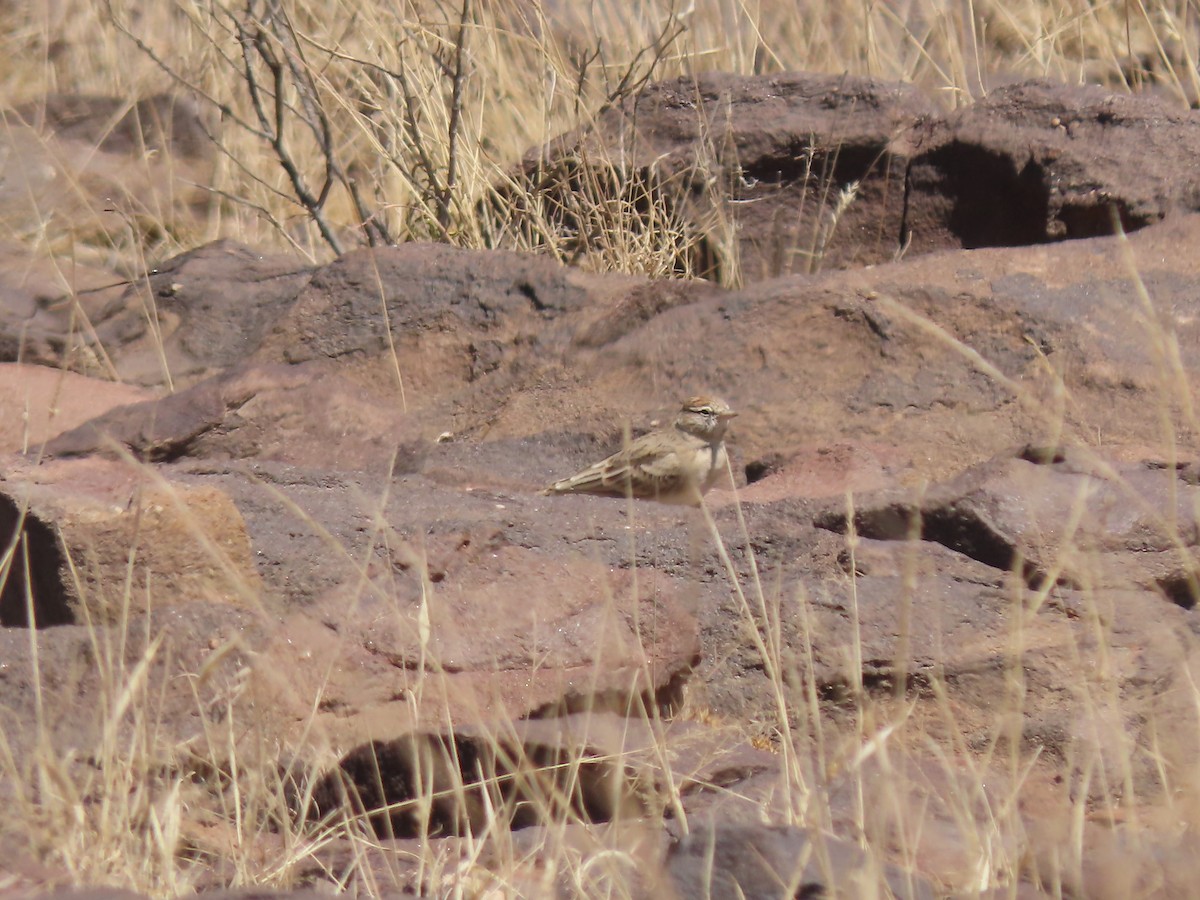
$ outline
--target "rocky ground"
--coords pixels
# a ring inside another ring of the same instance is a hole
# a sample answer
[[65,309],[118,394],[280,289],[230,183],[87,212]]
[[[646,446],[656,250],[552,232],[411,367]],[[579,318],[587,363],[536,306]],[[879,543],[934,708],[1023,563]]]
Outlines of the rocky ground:
[[[227,797],[233,780],[196,762],[268,755],[314,814],[420,797],[418,782],[449,786],[423,817],[407,805],[369,817],[379,839],[368,854],[344,837],[312,850],[291,872],[298,890],[428,891],[504,869],[509,889],[535,896],[593,889],[539,863],[548,839],[564,857],[626,861],[579,868],[636,896],[773,896],[866,895],[883,883],[897,896],[1174,896],[1188,889],[1197,860],[1197,557],[1200,466],[1193,395],[1200,368],[1200,119],[1145,99],[1037,83],[1011,86],[949,118],[903,86],[818,76],[662,83],[585,135],[566,136],[525,162],[534,181],[587,144],[634,146],[631,159],[667,184],[702,169],[724,185],[738,240],[700,246],[710,281],[671,282],[585,273],[534,257],[423,244],[353,251],[321,267],[224,241],[178,256],[130,284],[99,266],[43,267],[10,248],[0,266],[0,399],[4,412],[0,518],[9,552],[0,614],[0,688],[7,797],[24,804],[49,801],[23,782],[45,757],[102,770],[119,729],[152,730],[150,772],[189,772],[188,789]],[[740,411],[731,439],[736,489],[711,492],[704,511],[587,497],[540,497],[538,488],[606,454],[698,392],[717,392]],[[201,815],[181,828],[179,846],[201,888],[228,885],[226,824]],[[31,894],[72,880],[51,865],[54,836],[11,836],[4,886]],[[484,792],[455,783],[454,771],[491,773],[511,813],[510,863],[476,856],[469,837],[497,827]],[[120,128],[100,139],[77,114],[54,140],[119,184]],[[60,188],[31,161],[3,182],[11,206]],[[694,198],[679,212],[702,234],[713,210]],[[822,197],[854,194],[835,220]],[[286,828],[255,837],[270,856]],[[742,287],[720,288],[736,255]],[[576,825],[554,829],[545,814],[557,808]]]

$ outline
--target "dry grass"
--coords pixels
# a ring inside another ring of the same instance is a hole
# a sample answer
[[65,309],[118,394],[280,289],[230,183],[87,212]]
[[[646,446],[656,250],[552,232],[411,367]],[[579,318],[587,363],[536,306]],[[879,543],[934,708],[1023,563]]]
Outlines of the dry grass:
[[[537,250],[598,268],[691,276],[678,261],[695,236],[682,229],[666,198],[614,161],[590,160],[583,181],[624,181],[633,193],[577,197],[584,208],[570,235],[537,191],[524,198],[525,222],[515,233],[497,234],[483,214],[498,187],[504,203],[513,199],[512,168],[525,152],[564,132],[589,126],[607,105],[634,94],[646,81],[702,71],[761,73],[790,70],[859,74],[913,82],[951,108],[1014,78],[1045,77],[1157,90],[1185,103],[1197,97],[1197,32],[1187,2],[950,3],[921,0],[855,5],[832,3],[649,3],[630,16],[626,4],[605,2],[586,5],[492,2],[386,4],[371,0],[273,3],[172,2],[148,6],[123,0],[60,0],[54,3],[4,7],[0,86],[11,103],[38,105],[49,93],[77,93],[139,98],[168,89],[195,97],[221,147],[213,172],[163,158],[146,161],[145,186],[126,196],[98,192],[94,180],[70,186],[76,208],[67,216],[39,206],[10,226],[10,235],[42,251],[93,253],[132,272],[178,251],[224,235],[258,246],[285,246],[320,259],[363,242],[434,239],[472,247],[498,245]],[[195,193],[172,183],[171,172],[202,182]],[[817,236],[838,216],[832,207],[818,212]]]

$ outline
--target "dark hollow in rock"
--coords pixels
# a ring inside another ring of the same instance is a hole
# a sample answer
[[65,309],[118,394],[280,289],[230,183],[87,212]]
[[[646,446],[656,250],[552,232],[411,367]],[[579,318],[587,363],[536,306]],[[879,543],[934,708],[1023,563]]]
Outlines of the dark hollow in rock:
[[1045,241],[1049,195],[1043,171],[1030,159],[1018,171],[1012,158],[982,147],[967,146],[952,142],[929,155],[928,163],[942,173],[941,190],[953,201],[946,226],[967,249],[992,246],[1025,246]]
[[1048,465],[1064,463],[1067,459],[1067,453],[1063,448],[1054,446],[1038,446],[1033,444],[1024,446],[1018,454],[1018,458],[1038,465]]
[[[854,513],[854,530],[860,537],[888,541],[923,540],[939,544],[998,570],[1018,572],[1025,583],[1034,591],[1045,585],[1046,575],[1037,565],[1023,558],[1013,542],[969,509],[959,509],[953,504],[922,510],[910,504],[894,503]],[[814,519],[816,527],[844,534],[848,531],[847,516],[841,512],[824,512]],[[1065,586],[1072,586],[1069,581],[1060,577],[1056,583]]]
[[526,717],[531,720],[556,718],[581,713],[611,712],[626,717],[644,718],[656,716],[668,717],[677,714],[683,706],[686,687],[695,668],[700,665],[701,659],[699,654],[692,657],[686,668],[671,675],[664,683],[652,690],[648,689],[632,692],[622,689],[615,689],[603,691],[571,692],[552,702],[532,710]]
[[1118,219],[1124,232],[1134,231],[1150,223],[1148,218],[1133,215],[1119,198],[1107,205],[1071,206],[1056,211],[1058,229],[1046,225],[1052,217],[1050,186],[1054,175],[1033,159],[1024,160],[1019,168],[1011,155],[988,148],[954,141],[928,155],[923,161],[941,173],[939,188],[951,203],[946,225],[964,249],[987,247],[1030,246],[1056,239],[1080,239],[1115,234],[1114,221]]
[[1035,564],[1023,558],[1012,542],[972,512],[951,508],[927,511],[923,521],[922,537],[956,551],[999,570],[1017,572],[1031,589],[1038,590],[1045,585],[1046,575]]
[[1194,609],[1200,596],[1200,582],[1194,572],[1176,572],[1158,579],[1157,585],[1167,599],[1185,610],[1190,610]]
[[747,485],[753,484],[778,471],[781,467],[783,460],[779,454],[771,454],[771,455],[753,460],[745,464],[744,471]]
[[[65,566],[62,549],[51,528],[44,521],[32,516],[9,497],[0,495],[0,547],[13,548],[12,563],[7,570],[0,593],[0,627],[52,626],[74,623],[74,618],[60,575]],[[34,623],[29,621],[29,609],[33,611]]]
[[322,817],[339,808],[367,818],[379,838],[396,838],[480,834],[487,828],[492,811],[514,830],[565,819],[594,824],[647,813],[652,787],[635,773],[589,748],[516,741],[502,735],[493,737],[449,732],[412,734],[389,741],[373,741],[354,749],[341,760],[337,769],[321,778],[313,793],[313,813]]

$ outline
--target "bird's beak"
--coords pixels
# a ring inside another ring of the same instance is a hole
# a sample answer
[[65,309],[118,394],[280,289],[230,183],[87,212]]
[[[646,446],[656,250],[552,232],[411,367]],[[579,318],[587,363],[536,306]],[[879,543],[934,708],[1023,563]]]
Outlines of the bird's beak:
[[734,418],[738,416],[737,412],[730,411],[719,415],[719,418],[724,419],[730,419]]

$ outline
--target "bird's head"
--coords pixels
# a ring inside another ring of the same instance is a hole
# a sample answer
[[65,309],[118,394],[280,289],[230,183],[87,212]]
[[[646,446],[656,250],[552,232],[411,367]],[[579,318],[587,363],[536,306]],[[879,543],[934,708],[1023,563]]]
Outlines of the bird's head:
[[706,440],[714,442],[723,439],[729,420],[738,415],[724,400],[713,396],[697,396],[689,399],[683,403],[674,423],[675,428]]

